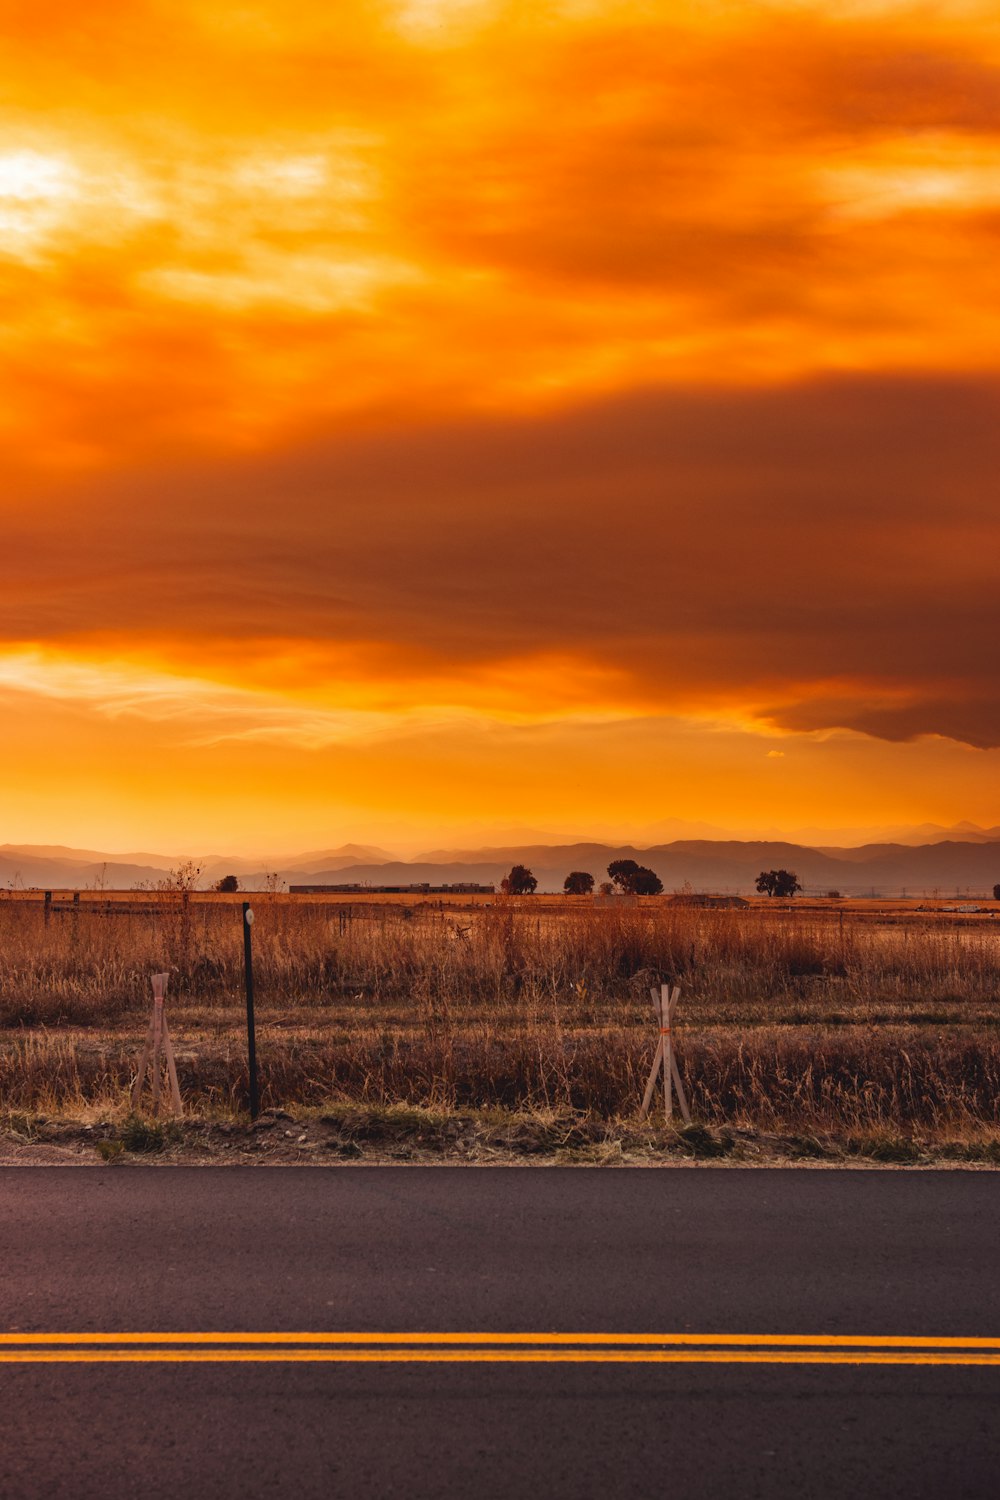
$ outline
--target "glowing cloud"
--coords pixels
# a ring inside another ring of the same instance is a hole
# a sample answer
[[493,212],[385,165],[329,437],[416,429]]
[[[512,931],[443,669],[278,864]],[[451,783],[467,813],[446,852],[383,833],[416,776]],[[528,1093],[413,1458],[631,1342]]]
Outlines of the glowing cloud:
[[85,27],[67,0],[42,0],[6,18],[0,60],[0,295],[4,299],[0,585],[0,688],[16,734],[18,799],[44,774],[43,732],[71,715],[83,779],[101,787],[113,731],[137,758],[156,742],[193,806],[220,796],[212,757],[251,757],[273,822],[292,814],[287,765],[322,808],[334,767],[349,760],[353,805],[445,819],[518,798],[576,823],[648,808],[728,821],[886,821],[872,803],[893,795],[895,820],[948,817],[941,767],[959,768],[954,815],[998,821],[997,523],[1000,167],[1000,20],[985,0],[780,0],[565,1],[535,8],[498,0],[391,0],[358,7],[182,0],[170,13],[131,2],[93,7]]

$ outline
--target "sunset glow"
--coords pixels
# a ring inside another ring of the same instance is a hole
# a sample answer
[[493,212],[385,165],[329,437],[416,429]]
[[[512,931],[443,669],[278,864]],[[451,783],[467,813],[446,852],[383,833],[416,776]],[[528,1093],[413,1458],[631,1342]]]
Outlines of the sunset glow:
[[4,473],[0,559],[0,702],[4,726],[0,840],[284,851],[357,837],[404,848],[508,826],[639,838],[670,817],[752,830],[1000,820],[1000,655],[997,648],[1000,437],[1000,12],[979,0],[657,0],[558,0],[404,0],[348,4],[45,0],[2,11],[0,189]]

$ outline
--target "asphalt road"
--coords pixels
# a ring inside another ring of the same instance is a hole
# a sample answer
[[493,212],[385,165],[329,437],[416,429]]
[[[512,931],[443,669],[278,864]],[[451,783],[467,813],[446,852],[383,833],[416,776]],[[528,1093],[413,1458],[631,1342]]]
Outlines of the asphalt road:
[[[362,1333],[702,1335],[1000,1338],[1000,1175],[987,1173],[718,1170],[400,1168],[5,1169],[0,1183],[0,1496],[17,1497],[240,1496],[498,1497],[729,1496],[994,1497],[1000,1489],[1000,1364],[828,1364],[851,1346],[820,1346],[817,1364],[735,1362],[727,1345],[721,1362],[703,1363],[698,1344],[681,1346],[690,1362],[580,1362],[495,1360],[492,1348],[473,1363],[433,1359],[386,1362],[376,1347],[361,1364],[296,1346],[298,1363],[276,1346],[250,1343],[251,1363],[209,1346],[191,1363],[185,1345],[131,1346],[125,1363],[92,1362],[95,1333]],[[76,1344],[44,1351],[11,1335],[81,1335]],[[796,1354],[795,1346],[764,1346],[766,1359]]]

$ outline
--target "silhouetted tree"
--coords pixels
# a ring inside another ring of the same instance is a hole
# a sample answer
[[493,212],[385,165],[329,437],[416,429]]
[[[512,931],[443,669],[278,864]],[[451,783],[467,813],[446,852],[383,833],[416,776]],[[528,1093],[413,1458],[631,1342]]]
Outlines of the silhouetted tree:
[[594,888],[594,877],[590,873],[581,871],[573,871],[566,878],[564,882],[564,892],[568,895],[587,895],[592,893]]
[[607,868],[607,873],[615,885],[621,892],[630,892],[629,882],[640,868],[637,862],[631,859],[619,859],[611,862]]
[[796,892],[801,891],[802,887],[795,873],[780,868],[780,870],[761,871],[755,883],[758,892],[773,897],[792,897]]
[[993,899],[1000,902],[1000,884],[996,884],[993,888]]
[[621,893],[633,895],[656,895],[663,892],[663,884],[659,877],[650,868],[641,866],[633,859],[613,860],[608,867],[608,873]]
[[214,888],[217,892],[224,893],[236,893],[239,889],[239,882],[237,876],[230,874],[223,877],[217,881]]
[[501,890],[508,894],[515,895],[522,895],[533,894],[537,887],[537,879],[527,867],[521,864],[515,864],[508,875],[501,883]]

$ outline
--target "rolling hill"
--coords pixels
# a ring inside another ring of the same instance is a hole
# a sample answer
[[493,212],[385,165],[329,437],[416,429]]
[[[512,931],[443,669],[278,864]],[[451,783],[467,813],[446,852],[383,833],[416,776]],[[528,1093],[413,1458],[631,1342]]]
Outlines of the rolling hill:
[[[808,892],[837,890],[847,895],[939,894],[945,896],[989,893],[1000,880],[1000,838],[938,840],[922,845],[881,843],[852,848],[819,848],[780,840],[690,839],[644,847],[587,841],[566,845],[544,843],[464,850],[442,850],[411,861],[382,857],[386,851],[354,845],[302,854],[271,862],[215,855],[200,861],[202,887],[209,887],[221,874],[236,873],[247,891],[262,887],[267,872],[277,870],[284,882],[369,885],[472,882],[497,885],[515,862],[530,866],[543,892],[560,890],[570,870],[587,870],[600,882],[613,858],[632,858],[656,871],[668,891],[690,886],[697,890],[748,893],[761,869],[793,869]],[[181,860],[158,854],[126,856],[52,846],[0,846],[0,886],[87,889],[123,889],[157,885]]]

